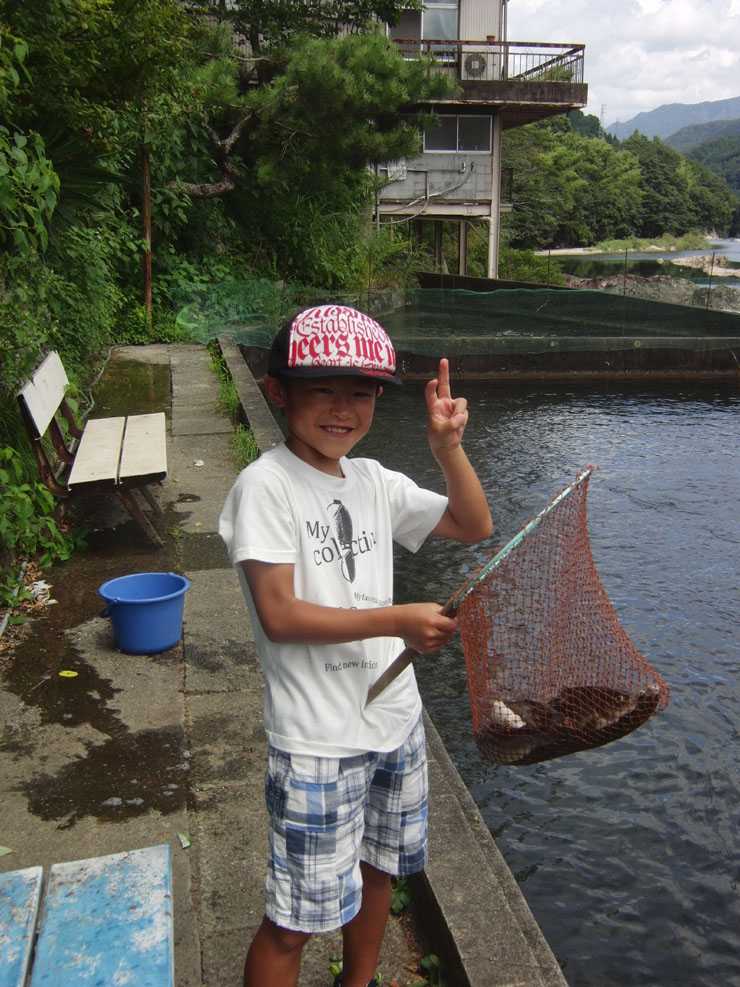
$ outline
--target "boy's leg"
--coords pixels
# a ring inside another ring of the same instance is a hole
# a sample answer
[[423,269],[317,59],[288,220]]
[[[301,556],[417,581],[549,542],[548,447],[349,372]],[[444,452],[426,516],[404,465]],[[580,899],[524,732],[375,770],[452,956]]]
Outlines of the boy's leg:
[[265,916],[255,936],[247,954],[244,973],[244,987],[297,987],[302,950],[311,934],[282,929]]
[[343,927],[343,960],[342,987],[365,987],[374,977],[391,902],[391,877],[364,861],[360,864],[363,878],[362,903],[359,913]]
[[362,902],[359,914],[343,927],[344,949],[342,987],[365,987],[374,977],[383,936],[390,908],[391,890],[390,874],[407,875],[422,870],[426,864],[428,783],[424,730],[421,718],[406,740],[397,750],[378,755],[368,791],[364,814],[365,829],[363,835],[361,868],[363,877]]

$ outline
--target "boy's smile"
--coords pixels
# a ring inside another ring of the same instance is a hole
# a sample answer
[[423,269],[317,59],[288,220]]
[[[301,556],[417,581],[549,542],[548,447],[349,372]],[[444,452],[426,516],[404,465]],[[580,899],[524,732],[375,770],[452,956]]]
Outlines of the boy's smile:
[[369,431],[373,419],[376,397],[382,390],[374,380],[359,376],[337,376],[333,377],[281,379],[266,378],[266,384],[270,398],[285,411],[289,435],[286,445],[299,458],[320,471],[336,476],[343,476],[338,460],[347,454]]

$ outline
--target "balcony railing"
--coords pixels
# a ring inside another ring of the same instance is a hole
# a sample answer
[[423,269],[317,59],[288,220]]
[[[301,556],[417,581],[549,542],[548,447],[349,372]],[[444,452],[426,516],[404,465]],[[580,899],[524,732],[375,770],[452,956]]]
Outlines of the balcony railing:
[[569,43],[440,40],[433,39],[394,39],[405,58],[429,57],[445,68],[457,70],[457,77],[462,81],[503,81],[583,83],[585,45]]

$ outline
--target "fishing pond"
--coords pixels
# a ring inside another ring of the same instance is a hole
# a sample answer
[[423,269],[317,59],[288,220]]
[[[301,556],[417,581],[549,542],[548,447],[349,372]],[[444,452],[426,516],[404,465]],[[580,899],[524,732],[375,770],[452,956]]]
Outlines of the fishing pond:
[[[467,397],[472,412],[464,443],[489,497],[497,529],[491,541],[473,548],[431,539],[416,556],[400,551],[396,565],[396,602],[429,599],[441,602],[587,464],[597,464],[589,495],[590,537],[597,570],[629,636],[669,683],[672,695],[668,709],[628,736],[604,747],[529,766],[498,765],[481,759],[472,737],[463,656],[458,644],[416,662],[424,702],[572,987],[707,987],[740,983],[740,766],[737,626],[740,529],[738,523],[740,390],[731,382],[660,385],[483,382],[457,380],[452,390]],[[388,468],[402,470],[422,484],[443,491],[443,482],[426,446],[423,383],[413,381],[380,397],[374,427],[355,454],[378,457]]]

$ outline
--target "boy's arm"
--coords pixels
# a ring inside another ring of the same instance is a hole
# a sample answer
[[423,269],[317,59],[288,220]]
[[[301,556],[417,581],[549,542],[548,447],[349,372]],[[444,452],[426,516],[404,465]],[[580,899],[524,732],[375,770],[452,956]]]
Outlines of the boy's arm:
[[400,637],[419,652],[436,651],[451,639],[456,629],[456,621],[441,614],[442,607],[435,603],[419,603],[367,609],[349,609],[329,607],[311,603],[296,597],[294,591],[294,568],[292,564],[279,564],[248,560],[242,564],[263,629],[270,640],[282,643],[329,644],[351,642],[376,637]]
[[462,437],[468,420],[467,401],[463,398],[452,399],[450,388],[448,360],[440,359],[438,377],[428,382],[425,392],[428,417],[427,433],[430,448],[444,474],[447,488],[448,507],[431,534],[467,543],[473,543],[489,537],[494,529],[488,504],[479,480],[462,447]]

